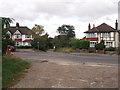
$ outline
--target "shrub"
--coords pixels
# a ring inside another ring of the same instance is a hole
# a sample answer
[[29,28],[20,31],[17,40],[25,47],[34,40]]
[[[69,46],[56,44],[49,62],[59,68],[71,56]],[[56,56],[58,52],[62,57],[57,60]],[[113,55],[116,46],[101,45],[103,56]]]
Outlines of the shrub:
[[80,39],[82,40],[76,39],[71,39],[70,44],[71,47],[75,49],[88,49],[90,44],[90,42],[86,40]]
[[115,51],[117,49],[113,47],[109,47],[104,49],[106,50],[104,51]]
[[81,43],[79,43],[80,47],[78,48],[83,49],[88,49],[90,45],[90,42],[87,40],[82,40],[78,41]]
[[98,50],[104,50],[105,48],[104,41],[102,40],[101,42],[95,45],[95,49]]

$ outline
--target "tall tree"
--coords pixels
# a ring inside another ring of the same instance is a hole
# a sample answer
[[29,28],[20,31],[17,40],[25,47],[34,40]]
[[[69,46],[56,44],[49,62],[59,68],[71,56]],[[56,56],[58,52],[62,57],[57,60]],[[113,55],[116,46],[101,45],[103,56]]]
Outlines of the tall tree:
[[7,33],[5,32],[7,32],[9,27],[10,27],[10,23],[12,23],[14,19],[12,18],[8,18],[2,17],[2,38],[5,38],[9,36],[5,34]]
[[2,53],[5,54],[7,47],[7,45],[11,45],[14,46],[14,42],[15,41],[4,39],[8,37],[8,35],[6,35],[6,31],[7,33],[9,26],[10,28],[10,23],[12,23],[14,19],[12,18],[7,18],[3,17],[2,20]]
[[8,18],[2,17],[2,27],[3,29],[6,28],[10,27],[10,23],[12,23],[14,19],[12,18]]
[[63,25],[59,27],[58,27],[57,31],[61,34],[59,35],[65,35],[69,38],[71,38],[75,37],[75,33],[74,29],[75,31],[74,26],[70,25]]
[[44,29],[42,28],[45,28],[41,25],[39,25],[35,24],[35,25],[31,30],[30,35],[31,33],[33,37],[40,36],[44,33]]

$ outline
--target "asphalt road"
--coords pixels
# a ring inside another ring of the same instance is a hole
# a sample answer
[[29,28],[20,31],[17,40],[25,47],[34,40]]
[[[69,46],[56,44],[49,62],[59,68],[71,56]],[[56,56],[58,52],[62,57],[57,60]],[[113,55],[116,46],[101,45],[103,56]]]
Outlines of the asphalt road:
[[67,62],[82,63],[93,63],[108,64],[118,64],[118,56],[116,55],[112,55],[114,56],[110,55],[97,54],[91,55],[93,54],[66,54],[62,53],[50,52],[40,52],[42,53],[31,51],[33,50],[20,50],[16,52],[15,53],[15,54],[21,57],[26,60],[31,62],[32,61],[41,61],[45,60],[50,61],[58,61]]
[[[31,50],[20,50],[17,52],[15,52],[16,56],[19,56],[27,61],[29,61],[31,65],[31,67],[25,70],[24,77],[23,75],[19,82],[11,88],[114,88],[118,87],[118,73],[117,60],[117,56],[113,56],[100,54],[85,54],[81,53],[75,54],[77,53],[68,54],[52,52],[40,52],[42,53],[35,52]],[[96,63],[102,63],[105,65],[96,65]],[[43,61],[46,60],[49,62],[40,62]],[[86,64],[86,61],[87,62],[89,63]],[[81,63],[85,63],[85,64],[81,64]]]

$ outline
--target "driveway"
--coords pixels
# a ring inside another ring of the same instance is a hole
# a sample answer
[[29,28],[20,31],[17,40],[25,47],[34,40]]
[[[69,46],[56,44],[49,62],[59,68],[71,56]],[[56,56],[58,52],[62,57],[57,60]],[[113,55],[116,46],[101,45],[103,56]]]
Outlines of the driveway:
[[15,88],[117,88],[118,86],[118,73],[117,60],[117,56],[102,55],[98,55],[94,56],[95,55],[79,54],[67,54],[51,52],[43,52],[41,53],[35,52],[31,50],[23,50],[13,53],[18,56],[31,63],[31,67],[30,69],[26,69],[27,73],[25,73],[25,76],[21,79],[19,83],[12,87]]

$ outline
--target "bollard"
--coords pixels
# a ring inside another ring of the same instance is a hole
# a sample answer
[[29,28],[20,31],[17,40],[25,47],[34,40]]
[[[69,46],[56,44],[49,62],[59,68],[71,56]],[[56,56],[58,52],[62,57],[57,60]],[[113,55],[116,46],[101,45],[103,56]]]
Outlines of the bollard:
[[7,47],[6,53],[7,55],[11,55],[11,46],[9,44]]

